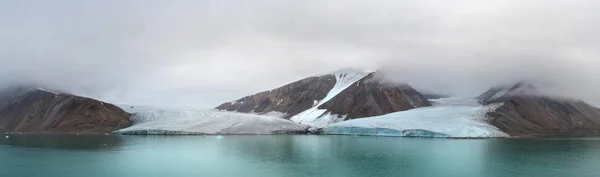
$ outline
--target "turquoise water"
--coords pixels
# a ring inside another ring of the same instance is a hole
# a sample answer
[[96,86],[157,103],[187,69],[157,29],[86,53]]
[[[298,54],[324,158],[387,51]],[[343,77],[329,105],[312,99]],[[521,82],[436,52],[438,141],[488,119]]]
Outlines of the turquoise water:
[[52,177],[184,177],[205,176],[258,177],[277,176],[292,177],[337,176],[341,177],[352,176],[363,177],[368,176],[449,177],[509,177],[513,176],[534,177],[600,177],[600,139],[498,139],[476,140],[401,138],[395,137],[374,137],[287,135],[261,136],[225,136],[222,140],[212,136],[157,136],[27,135],[12,135],[7,139],[0,137],[0,177],[34,177],[39,176]]

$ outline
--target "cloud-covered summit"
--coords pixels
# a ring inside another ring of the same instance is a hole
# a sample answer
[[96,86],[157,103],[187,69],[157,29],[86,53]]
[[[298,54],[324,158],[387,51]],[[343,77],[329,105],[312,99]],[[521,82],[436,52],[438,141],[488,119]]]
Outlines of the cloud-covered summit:
[[34,82],[109,101],[136,104],[167,105],[207,107],[242,96],[273,88],[305,77],[346,67],[377,68],[394,80],[449,94],[476,95],[493,85],[523,80],[537,80],[554,83],[564,89],[563,93],[599,104],[600,74],[596,67],[600,65],[600,41],[599,30],[600,2],[591,0],[567,1],[522,0],[484,1],[469,0],[449,1],[434,0],[412,1],[305,0],[208,1],[162,1],[154,0],[102,1],[98,0],[82,1],[70,0],[44,1],[25,0],[21,1],[0,1],[0,83]]

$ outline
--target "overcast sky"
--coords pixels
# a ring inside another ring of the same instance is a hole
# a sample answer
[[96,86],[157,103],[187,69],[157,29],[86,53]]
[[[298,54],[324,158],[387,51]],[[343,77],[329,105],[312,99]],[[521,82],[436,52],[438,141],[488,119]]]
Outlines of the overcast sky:
[[395,81],[406,82],[416,87],[454,95],[476,95],[493,85],[525,79],[551,83],[561,88],[564,94],[600,104],[600,58],[600,1],[594,0],[474,0],[470,1],[394,0],[384,1],[368,0],[226,0],[155,0],[0,0],[0,84],[5,85],[17,82],[33,82],[112,102],[131,104],[185,106],[206,108],[263,90],[268,90],[305,77],[346,67],[379,69]]

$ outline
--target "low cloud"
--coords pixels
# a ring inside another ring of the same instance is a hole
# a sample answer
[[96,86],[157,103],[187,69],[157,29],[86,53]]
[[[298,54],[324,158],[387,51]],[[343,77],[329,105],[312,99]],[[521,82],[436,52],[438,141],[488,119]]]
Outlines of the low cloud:
[[598,48],[600,48],[599,23],[594,20],[600,18],[600,2],[589,0],[572,1],[516,0],[494,1],[368,1],[342,0],[319,1],[315,0],[203,1],[87,1],[61,0],[49,2],[23,0],[0,2],[0,72],[0,84],[7,85],[26,82],[39,83],[55,88],[118,103],[170,106],[210,107],[250,94],[280,86],[305,77],[346,67],[378,69],[395,81],[408,83],[416,87],[453,95],[477,95],[492,85],[523,80],[536,80],[557,85],[564,94],[600,104],[600,94],[595,93],[600,87],[600,74],[595,67],[600,65]]

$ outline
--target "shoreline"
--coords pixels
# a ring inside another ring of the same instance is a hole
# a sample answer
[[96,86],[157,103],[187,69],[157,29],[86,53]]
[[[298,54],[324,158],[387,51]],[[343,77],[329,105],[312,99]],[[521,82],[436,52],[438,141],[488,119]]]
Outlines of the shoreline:
[[261,134],[240,133],[236,134],[211,134],[191,132],[184,132],[181,134],[135,134],[107,133],[73,132],[0,132],[0,134],[5,135],[67,135],[80,136],[78,135],[86,136],[90,135],[109,136],[270,136],[275,135],[282,136],[295,135],[318,136],[336,136],[367,137],[386,137],[409,138],[432,139],[466,140],[482,140],[505,139],[518,139],[522,140],[531,139],[566,139],[589,138],[600,138],[600,135],[571,136],[558,135],[554,136],[524,136],[502,137],[448,137],[406,136],[380,135],[370,135],[348,134],[324,134],[302,133],[283,133]]

